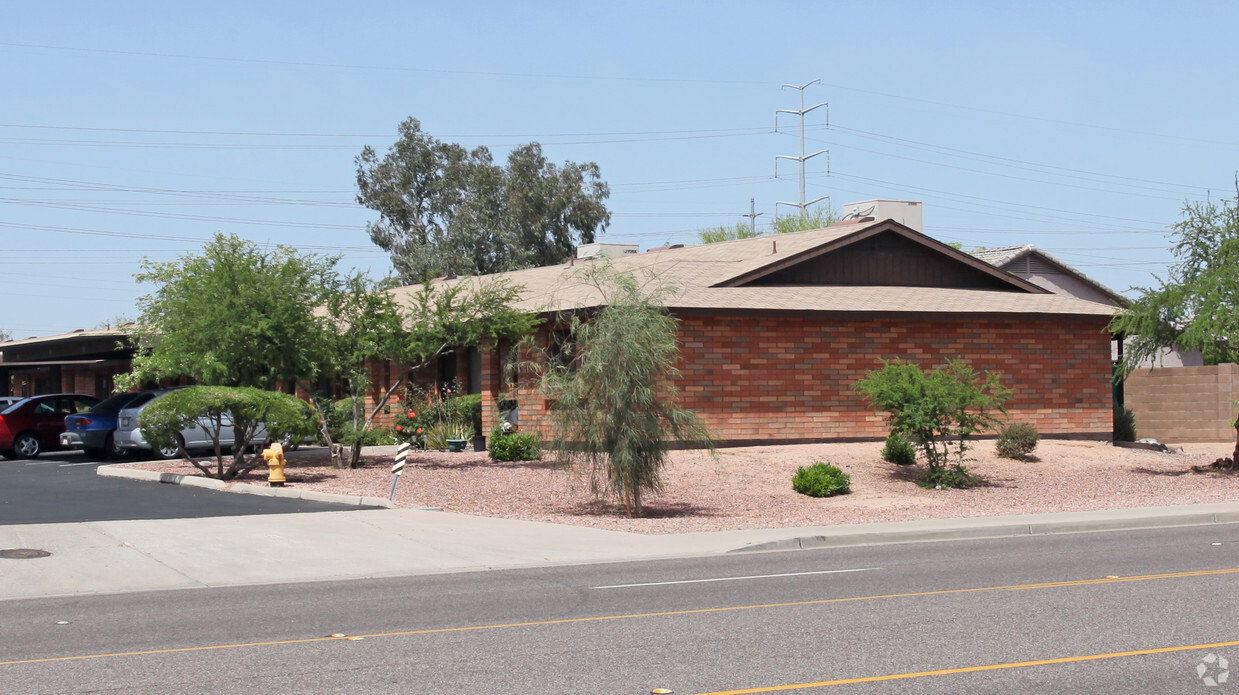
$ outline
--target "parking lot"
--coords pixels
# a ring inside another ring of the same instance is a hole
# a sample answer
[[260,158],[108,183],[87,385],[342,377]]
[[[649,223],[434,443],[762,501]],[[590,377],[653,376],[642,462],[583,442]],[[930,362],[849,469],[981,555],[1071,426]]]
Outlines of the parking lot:
[[82,452],[45,452],[38,459],[0,460],[0,525],[63,523],[116,520],[191,518],[356,510],[356,506],[228,493],[192,487],[143,482],[98,476],[96,470],[102,463],[89,460]]

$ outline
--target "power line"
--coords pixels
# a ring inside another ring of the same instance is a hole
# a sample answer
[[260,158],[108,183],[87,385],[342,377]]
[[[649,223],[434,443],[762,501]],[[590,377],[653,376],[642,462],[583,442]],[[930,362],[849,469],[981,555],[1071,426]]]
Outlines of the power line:
[[1147,193],[1105,189],[1091,187],[1014,175],[980,170],[900,155],[835,143],[831,143],[838,147],[909,161],[967,172],[999,177],[1012,180],[1023,181],[1063,187],[1075,190],[1083,190],[1121,195],[1138,196],[1144,198],[1155,197],[1166,200],[1182,201],[1180,197],[1156,196],[1151,196]]
[[889,141],[901,144],[919,146],[918,148],[930,148],[930,151],[943,151],[942,153],[967,159],[982,158],[1022,169],[1026,168],[1045,169],[1067,172],[1064,176],[1074,174],[1116,179],[1125,181],[1191,189],[1209,192],[1209,187],[1191,185],[1137,178],[1070,168],[1004,157],[954,148],[850,128],[833,124],[832,129],[874,139]]
[[0,46],[35,49],[141,57],[165,58],[246,64],[275,65],[279,66],[399,72],[490,77],[508,77],[546,79],[563,79],[597,81],[643,82],[681,84],[770,84],[765,82],[733,80],[715,80],[676,78],[656,78],[527,73],[483,71],[473,71],[381,65],[315,63],[311,62],[265,59],[211,56],[63,46],[9,42],[0,42]]
[[1069,121],[996,110],[900,95],[871,90],[860,89],[855,87],[828,83],[822,83],[826,86],[847,91],[876,95],[889,98],[916,102],[1007,117],[1018,118],[1083,128],[1102,130],[1133,135],[1140,135],[1175,140],[1220,145],[1235,146],[1239,143],[1165,134],[1152,132],[1118,128],[1111,126]]

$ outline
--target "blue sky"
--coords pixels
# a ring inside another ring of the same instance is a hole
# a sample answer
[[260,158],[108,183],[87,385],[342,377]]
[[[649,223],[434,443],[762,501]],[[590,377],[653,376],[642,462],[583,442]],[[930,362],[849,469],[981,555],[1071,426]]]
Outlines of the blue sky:
[[143,257],[163,262],[197,250],[216,231],[345,257],[341,265],[386,275],[390,264],[363,229],[374,214],[355,203],[355,157],[365,144],[385,151],[402,119],[416,116],[431,135],[471,147],[486,144],[501,160],[510,148],[536,139],[552,161],[596,161],[611,189],[612,223],[599,241],[653,245],[694,242],[698,229],[741,222],[755,198],[759,225],[800,197],[797,167],[775,156],[799,154],[797,121],[774,111],[798,108],[799,92],[780,85],[822,81],[804,91],[806,105],[830,103],[808,116],[806,151],[830,150],[808,162],[807,199],[829,195],[833,206],[874,198],[923,200],[925,233],[966,247],[1034,244],[1118,291],[1153,283],[1171,259],[1167,231],[1186,201],[1233,196],[1239,160],[1239,95],[1233,87],[1239,60],[1233,41],[1239,4],[1223,2],[1146,3],[654,2],[607,3],[231,2],[62,2],[6,3],[0,34],[0,282],[5,298],[0,327],[19,339],[94,327],[136,314],[135,298],[149,290],[131,279]]

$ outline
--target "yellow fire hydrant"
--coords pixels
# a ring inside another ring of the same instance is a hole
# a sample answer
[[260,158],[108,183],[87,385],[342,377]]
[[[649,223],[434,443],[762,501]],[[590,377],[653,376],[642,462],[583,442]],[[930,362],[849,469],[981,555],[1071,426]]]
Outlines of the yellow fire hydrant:
[[284,474],[284,470],[286,463],[282,446],[279,442],[272,442],[269,447],[261,453],[269,468],[268,480],[271,487],[283,487],[286,481]]

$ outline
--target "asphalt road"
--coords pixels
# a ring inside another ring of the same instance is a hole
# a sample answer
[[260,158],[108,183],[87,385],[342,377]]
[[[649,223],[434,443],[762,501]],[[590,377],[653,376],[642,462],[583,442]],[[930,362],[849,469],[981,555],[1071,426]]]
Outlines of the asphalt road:
[[677,693],[1152,693],[1239,692],[1239,679],[1210,688],[1202,678],[1222,679],[1221,659],[1239,665],[1239,524],[1202,527],[731,555],[709,558],[376,580],[0,602],[0,679],[9,693],[471,693],[651,693],[660,688]]
[[307,501],[296,499],[242,495],[185,486],[166,485],[98,476],[95,471],[99,463],[90,461],[80,453],[56,452],[31,460],[0,460],[0,525],[59,523],[116,520],[159,519],[356,510],[356,506]]

